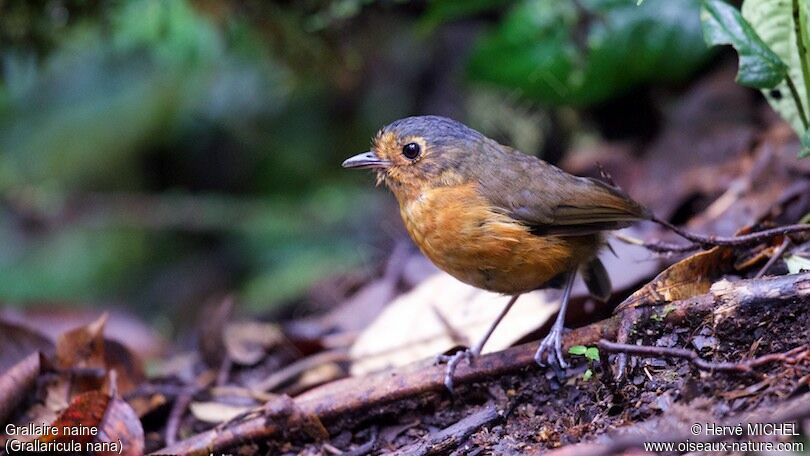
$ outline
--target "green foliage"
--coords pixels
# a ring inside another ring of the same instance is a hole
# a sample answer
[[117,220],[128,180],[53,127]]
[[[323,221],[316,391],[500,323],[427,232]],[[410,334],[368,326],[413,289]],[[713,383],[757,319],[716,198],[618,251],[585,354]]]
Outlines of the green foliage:
[[[134,267],[144,262],[148,258],[147,239],[144,233],[137,230],[87,230],[78,227],[61,231],[41,242],[34,240],[25,241],[4,255],[0,256],[0,288],[3,300],[8,302],[49,299],[55,300],[74,299],[89,299],[111,291],[130,278]],[[6,230],[0,230],[0,234],[7,241]]]
[[600,360],[599,356],[599,352],[597,347],[588,347],[581,345],[577,345],[569,348],[569,354],[577,356],[583,356],[591,362],[595,362]]
[[423,29],[430,30],[442,23],[484,12],[491,11],[497,8],[505,6],[515,2],[515,0],[434,0],[429,3],[427,10],[423,15],[421,19],[421,25]]
[[[0,244],[15,247],[0,249],[0,299],[22,302],[43,299],[90,301],[130,293],[130,298],[147,294],[143,289],[177,264],[211,253],[211,238],[240,253],[236,269],[246,267],[236,288],[256,306],[292,296],[313,281],[335,271],[337,264],[356,264],[366,248],[350,244],[357,239],[345,235],[345,242],[334,245],[347,220],[358,214],[347,195],[357,194],[316,174],[326,168],[340,173],[338,158],[324,159],[325,152],[342,156],[347,152],[336,148],[330,129],[307,125],[304,131],[296,114],[285,111],[296,87],[290,72],[270,51],[261,30],[235,14],[219,21],[187,0],[164,2],[129,0],[82,11],[81,21],[70,4],[72,21],[41,35],[28,31],[17,34],[20,45],[0,51],[3,72],[0,83],[0,190],[3,200]],[[202,194],[184,186],[183,178],[206,179],[228,174],[218,169],[235,162],[247,170],[233,183],[215,182],[222,194]],[[17,1],[10,11],[34,31],[43,27],[35,7]],[[318,139],[304,145],[279,142],[269,126],[279,126],[293,136]],[[153,176],[163,167],[188,174],[165,177],[175,187],[164,191],[153,186],[165,185]],[[235,189],[278,191],[276,198],[223,193]],[[313,102],[306,110],[328,120],[328,113]],[[293,177],[283,163],[305,169]],[[192,288],[200,284],[172,283],[176,289]],[[287,126],[274,121],[282,111]],[[36,38],[38,52],[25,45]],[[211,150],[226,149],[213,157]]]
[[8,56],[12,68],[28,68],[6,73],[5,82],[9,96],[0,108],[0,147],[8,156],[0,164],[0,189],[29,183],[44,184],[55,188],[105,186],[130,176],[127,172],[144,142],[166,141],[191,117],[214,118],[226,124],[237,125],[267,105],[256,106],[255,101],[260,96],[280,103],[283,94],[282,71],[268,61],[253,62],[228,49],[229,33],[217,29],[183,1],[169,2],[136,1],[127,3],[110,15],[110,27],[89,24],[77,27],[66,36],[64,44],[38,69],[27,65],[25,56]]
[[[701,36],[698,0],[672,0],[645,3],[639,6],[630,0],[584,0],[577,2],[550,0],[522,0],[515,6],[492,32],[487,34],[476,46],[469,65],[469,76],[474,81],[492,83],[517,90],[525,97],[545,103],[583,105],[596,103],[617,95],[638,84],[650,81],[678,81],[690,75],[709,55]],[[584,10],[579,10],[577,4],[583,5]]]
[[740,60],[737,80],[740,84],[760,89],[773,108],[794,128],[801,140],[800,158],[810,155],[810,141],[808,137],[808,110],[810,103],[807,86],[810,82],[807,48],[808,43],[807,2],[796,0],[744,0],[741,12],[722,0],[704,0],[701,14],[706,42],[712,45],[730,44],[737,50]]
[[[589,364],[590,363],[600,362],[600,357],[599,352],[597,347],[589,347],[582,345],[577,345],[569,348],[569,354],[576,356],[581,356],[585,357]],[[589,368],[584,372],[582,377],[585,382],[591,379],[593,375],[593,371]]]
[[762,40],[751,26],[743,20],[739,11],[721,0],[709,0],[704,2],[701,14],[705,39],[711,45],[730,44],[739,52],[740,60],[737,82],[743,85],[756,88],[773,88],[785,79],[787,68],[780,59]]
[[[792,7],[792,2],[788,0],[761,0],[744,2],[742,6],[742,16],[753,28],[762,39],[787,67],[787,73],[794,82],[803,81],[802,65],[797,46]],[[784,80],[771,90],[762,90],[763,94],[773,108],[798,132],[804,131],[806,126],[803,122],[795,101],[792,97],[788,81]],[[805,84],[797,83],[795,87],[800,100],[807,100],[806,80]],[[806,5],[803,0],[800,5]]]

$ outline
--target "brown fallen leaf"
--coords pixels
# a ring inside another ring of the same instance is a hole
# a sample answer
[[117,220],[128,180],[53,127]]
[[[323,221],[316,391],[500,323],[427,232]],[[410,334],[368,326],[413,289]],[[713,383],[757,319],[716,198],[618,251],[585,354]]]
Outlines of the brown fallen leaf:
[[111,398],[108,394],[101,391],[90,391],[75,396],[66,409],[50,424],[59,431],[55,434],[47,434],[40,437],[42,442],[58,441],[62,442],[75,441],[85,444],[92,441],[104,417]]
[[133,390],[143,382],[146,377],[142,360],[125,345],[115,340],[104,337],[104,366],[107,371],[113,371],[117,372],[117,387],[120,394],[124,395]]
[[674,264],[659,274],[651,281],[630,296],[615,308],[614,314],[621,312],[629,308],[656,304],[686,299],[690,297],[708,292],[712,284],[724,274],[732,270],[734,262],[734,250],[729,247],[716,247],[706,251],[700,252],[684,259]]
[[42,367],[40,352],[33,352],[0,376],[0,422],[5,422],[14,410],[22,401],[26,396],[27,392],[33,387]]
[[95,320],[86,325],[65,332],[57,338],[55,364],[61,369],[72,372],[72,392],[79,392],[90,391],[100,388],[104,381],[104,374],[112,370],[119,373],[118,389],[125,395],[143,381],[145,377],[141,360],[124,345],[117,341],[105,338],[104,332],[108,315],[104,314]]
[[[58,302],[25,303],[24,308],[0,308],[0,319],[15,324],[30,328],[34,328],[49,340],[54,341],[62,334],[72,329],[86,325],[99,318],[100,313],[97,308],[84,308],[78,307],[74,304]],[[165,342],[154,329],[135,315],[127,311],[120,309],[107,310],[105,305],[105,312],[108,316],[105,326],[105,337],[123,344],[141,359],[148,359],[161,355],[165,349]]]
[[208,303],[200,314],[207,317],[202,320],[200,325],[198,343],[200,355],[205,363],[211,367],[219,368],[227,354],[223,334],[226,326],[232,316],[234,308],[234,301],[232,296],[227,296],[220,301],[215,303]]
[[11,322],[4,319],[0,319],[0,372],[6,372],[21,361],[25,359],[33,353],[40,352],[50,356],[54,351],[54,343],[44,335],[37,331],[27,326]]
[[132,408],[115,393],[111,395],[100,390],[86,392],[76,396],[67,407],[51,425],[59,430],[59,435],[45,435],[39,439],[43,442],[56,441],[63,442],[74,441],[80,443],[83,451],[94,454],[103,455],[121,454],[134,456],[144,454],[144,435],[141,423]]
[[56,350],[56,365],[62,369],[81,368],[104,368],[104,345],[103,332],[107,316],[105,314],[87,325],[70,330],[57,337]]

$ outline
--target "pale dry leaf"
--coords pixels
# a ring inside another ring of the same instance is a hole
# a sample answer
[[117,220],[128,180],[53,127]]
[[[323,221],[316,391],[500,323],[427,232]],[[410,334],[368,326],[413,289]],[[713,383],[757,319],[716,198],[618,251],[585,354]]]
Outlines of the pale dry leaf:
[[256,406],[226,404],[219,402],[192,402],[189,406],[190,411],[195,418],[206,423],[217,424],[230,420],[255,408]]
[[[394,300],[366,330],[362,332],[349,351],[354,361],[351,370],[352,375],[360,375],[433,357],[457,345],[452,334],[465,339],[459,342],[469,345],[481,338],[509,298],[505,296],[481,290],[465,284],[442,272],[434,275],[409,292]],[[485,353],[504,349],[525,335],[539,327],[556,312],[558,305],[556,297],[558,292],[532,292],[521,296],[493,334],[484,349]]]
[[249,366],[255,364],[265,357],[269,350],[283,341],[284,337],[280,328],[274,324],[255,321],[246,321],[242,322],[231,322],[226,325],[223,331],[223,341],[228,354],[236,364]]
[[786,265],[787,263],[788,270],[790,274],[797,274],[802,272],[810,270],[810,258],[806,258],[802,256],[791,254],[784,258]]

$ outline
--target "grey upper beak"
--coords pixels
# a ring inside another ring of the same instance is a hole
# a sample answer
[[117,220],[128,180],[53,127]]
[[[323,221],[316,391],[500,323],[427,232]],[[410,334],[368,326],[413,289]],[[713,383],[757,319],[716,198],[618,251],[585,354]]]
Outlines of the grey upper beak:
[[390,162],[386,160],[382,160],[375,155],[373,151],[369,151],[353,156],[347,159],[342,163],[342,167],[347,168],[385,168],[389,166]]

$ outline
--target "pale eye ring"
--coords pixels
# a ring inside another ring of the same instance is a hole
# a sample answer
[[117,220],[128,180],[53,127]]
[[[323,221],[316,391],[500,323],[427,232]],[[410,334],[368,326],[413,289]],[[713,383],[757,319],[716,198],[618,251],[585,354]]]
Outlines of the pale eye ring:
[[420,145],[414,142],[411,142],[402,147],[402,155],[411,160],[415,159],[421,154],[421,149]]

